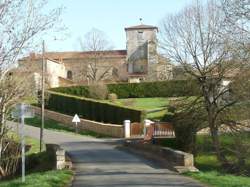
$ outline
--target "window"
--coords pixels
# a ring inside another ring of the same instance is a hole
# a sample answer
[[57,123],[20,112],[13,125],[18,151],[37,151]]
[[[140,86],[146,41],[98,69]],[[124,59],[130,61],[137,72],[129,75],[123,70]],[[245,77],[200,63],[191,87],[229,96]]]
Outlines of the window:
[[138,31],[138,39],[139,41],[143,40],[143,31]]
[[72,77],[72,71],[68,70],[70,71],[67,71],[67,79],[72,79],[73,75]]

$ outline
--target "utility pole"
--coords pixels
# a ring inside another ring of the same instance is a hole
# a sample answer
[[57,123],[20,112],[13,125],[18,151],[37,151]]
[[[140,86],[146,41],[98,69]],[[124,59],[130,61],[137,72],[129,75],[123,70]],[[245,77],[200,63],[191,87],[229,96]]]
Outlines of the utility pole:
[[23,103],[22,103],[20,107],[21,107],[21,133],[20,131],[21,135],[21,148],[22,154],[21,152],[22,156],[22,182],[25,182],[25,146],[24,131],[24,122],[25,114],[24,110],[25,112],[25,107]]
[[44,97],[45,93],[44,95],[45,89],[45,69],[46,64],[45,59],[46,61],[45,56],[45,42],[43,39],[42,46],[42,81],[41,98],[41,118],[40,135],[40,153],[43,149],[43,138],[44,122],[44,104],[45,106],[44,100],[45,98]]

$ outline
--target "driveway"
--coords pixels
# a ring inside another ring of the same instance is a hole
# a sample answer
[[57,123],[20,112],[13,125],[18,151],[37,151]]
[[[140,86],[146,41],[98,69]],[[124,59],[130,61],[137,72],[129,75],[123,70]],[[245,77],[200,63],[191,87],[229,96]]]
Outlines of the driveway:
[[[159,187],[198,187],[205,186],[190,178],[178,174],[167,169],[162,168],[156,164],[138,157],[132,154],[116,149],[117,140],[113,139],[98,139],[86,136],[75,135],[70,133],[58,132],[50,130],[44,130],[44,139],[46,143],[60,144],[68,153],[72,160],[75,173],[75,177],[73,183],[73,187],[148,187],[156,186]],[[29,126],[25,126],[26,135],[38,139],[40,135],[39,132],[39,128]],[[14,127],[16,125],[11,122],[10,126]]]

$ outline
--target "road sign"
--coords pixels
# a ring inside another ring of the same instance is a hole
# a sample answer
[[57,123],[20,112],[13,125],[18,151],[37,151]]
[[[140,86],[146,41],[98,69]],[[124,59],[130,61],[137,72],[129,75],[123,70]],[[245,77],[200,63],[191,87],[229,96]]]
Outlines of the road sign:
[[17,104],[13,110],[12,109],[11,115],[12,113],[12,118],[17,119],[21,118],[23,116],[25,118],[33,118],[34,116],[34,111],[31,107],[30,105],[24,104]]
[[80,121],[80,119],[78,115],[76,114],[75,114],[72,120],[73,123],[75,123],[75,131],[77,134],[78,131],[78,127],[77,129],[78,125],[77,123],[81,122]]
[[73,123],[79,123],[80,121],[80,119],[78,115],[76,114],[75,114],[72,120]]

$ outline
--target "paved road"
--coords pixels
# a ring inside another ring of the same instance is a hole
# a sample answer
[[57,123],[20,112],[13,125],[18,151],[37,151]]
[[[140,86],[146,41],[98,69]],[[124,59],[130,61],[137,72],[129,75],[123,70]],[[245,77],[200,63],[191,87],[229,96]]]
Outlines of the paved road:
[[[199,183],[189,178],[180,175],[167,169],[163,169],[155,164],[138,157],[126,152],[116,149],[117,144],[115,140],[111,140],[99,139],[83,136],[60,132],[57,132],[49,130],[44,130],[44,138],[46,143],[53,143],[60,144],[69,154],[72,160],[75,171],[75,178],[73,182],[73,187],[81,187],[79,186],[88,187],[149,187],[153,186],[160,187],[199,187],[204,186]],[[39,129],[31,126],[25,126],[26,134],[34,138],[39,138]]]

